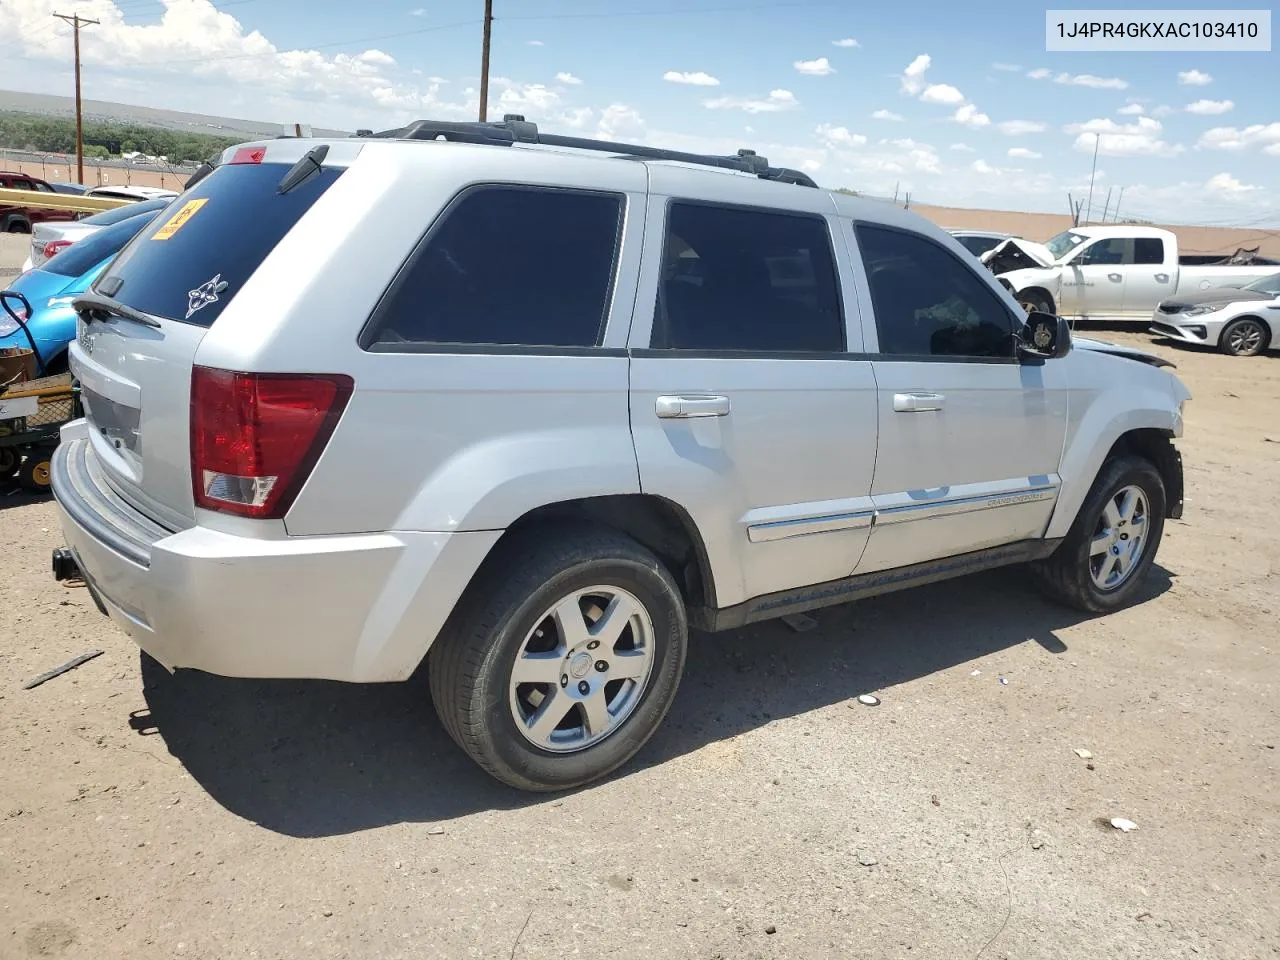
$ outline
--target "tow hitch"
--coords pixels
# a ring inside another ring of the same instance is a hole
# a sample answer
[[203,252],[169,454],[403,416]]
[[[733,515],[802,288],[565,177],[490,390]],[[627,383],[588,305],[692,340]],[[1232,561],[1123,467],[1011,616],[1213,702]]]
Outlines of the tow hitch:
[[68,547],[60,547],[53,550],[51,563],[54,579],[59,582],[74,580],[83,580],[83,576],[73,552]]

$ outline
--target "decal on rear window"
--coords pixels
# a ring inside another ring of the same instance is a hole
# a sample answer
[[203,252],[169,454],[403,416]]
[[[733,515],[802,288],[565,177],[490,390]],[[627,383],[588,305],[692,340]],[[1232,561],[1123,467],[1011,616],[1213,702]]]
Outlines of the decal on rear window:
[[208,198],[199,198],[187,201],[175,214],[154,233],[151,239],[159,241],[167,241],[173,236],[208,202]]
[[226,289],[229,283],[221,280],[221,274],[218,274],[198,287],[188,292],[189,301],[186,319],[205,307],[219,300],[218,294]]

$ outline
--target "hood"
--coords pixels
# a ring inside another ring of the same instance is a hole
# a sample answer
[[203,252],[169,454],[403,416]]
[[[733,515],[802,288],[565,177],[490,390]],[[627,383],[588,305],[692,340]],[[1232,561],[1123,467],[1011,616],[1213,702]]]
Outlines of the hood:
[[1045,245],[1020,238],[1009,238],[980,256],[980,260],[997,274],[1030,267],[1042,268],[1051,266],[1055,261],[1051,252]]
[[1072,348],[1090,350],[1126,358],[1157,367],[1175,367],[1175,364],[1152,353],[1135,348],[1072,335]]
[[1159,305],[1160,312],[1175,313],[1187,307],[1213,303],[1226,304],[1240,302],[1267,301],[1276,299],[1278,295],[1235,287],[1213,287],[1205,290],[1190,292],[1162,301]]

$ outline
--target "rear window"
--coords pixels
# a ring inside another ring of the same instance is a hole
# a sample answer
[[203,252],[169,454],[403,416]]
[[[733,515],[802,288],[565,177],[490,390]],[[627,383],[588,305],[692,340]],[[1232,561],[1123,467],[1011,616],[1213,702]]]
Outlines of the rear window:
[[89,225],[102,226],[109,226],[145,213],[158,211],[168,204],[169,200],[149,200],[128,204],[101,212],[85,218],[79,222]]
[[94,287],[112,290],[111,296],[125,305],[149,314],[208,327],[278,243],[344,170],[328,167],[287,193],[278,193],[278,185],[290,168],[289,164],[269,163],[221,166],[172,203],[125,250]]
[[116,254],[158,215],[154,211],[148,214],[137,214],[133,217],[104,228],[73,244],[54,256],[39,268],[43,271],[69,277],[80,277],[92,268]]

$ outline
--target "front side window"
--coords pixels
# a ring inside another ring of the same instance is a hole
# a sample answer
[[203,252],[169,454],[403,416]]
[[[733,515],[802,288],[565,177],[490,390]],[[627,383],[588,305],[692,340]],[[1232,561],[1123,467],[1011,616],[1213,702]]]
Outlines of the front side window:
[[654,349],[766,352],[842,352],[845,348],[844,322],[828,227],[821,217],[674,201],[668,211],[666,241],[651,344]]
[[1082,252],[1076,262],[1079,265],[1119,265],[1125,263],[1127,240],[1120,238],[1110,238],[1097,241]]
[[371,349],[394,352],[399,344],[442,344],[583,347],[597,346],[602,340],[614,280],[624,207],[622,195],[515,186],[490,186],[471,190],[454,202],[396,278],[378,310],[365,341]]
[[1013,316],[997,296],[965,262],[925,237],[897,229],[860,224],[854,229],[866,271],[882,355],[910,357],[943,356],[982,358],[1008,358],[1014,356]]

